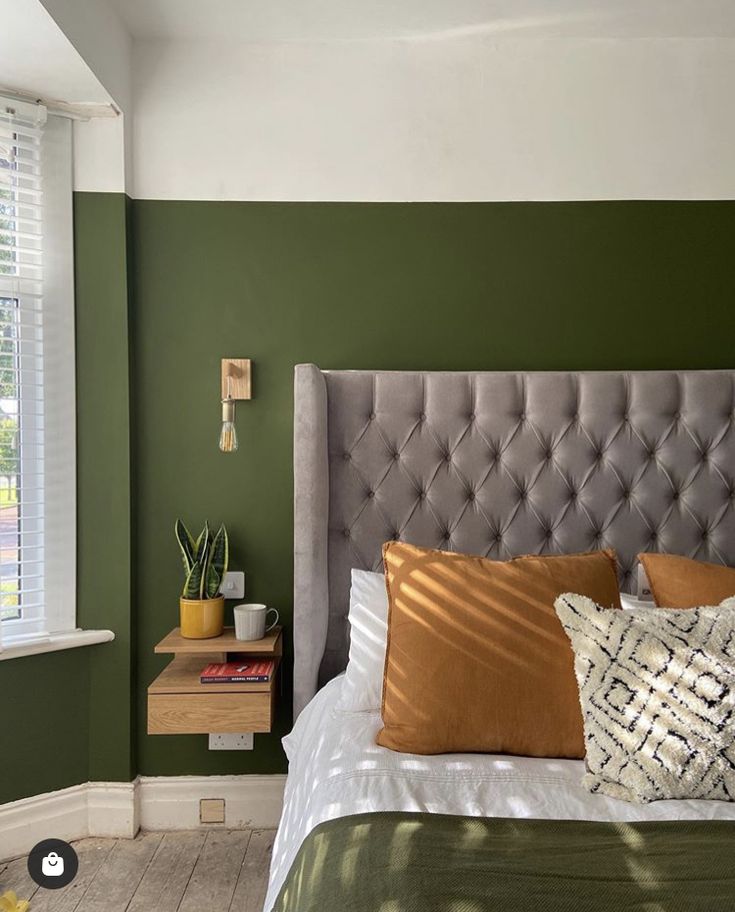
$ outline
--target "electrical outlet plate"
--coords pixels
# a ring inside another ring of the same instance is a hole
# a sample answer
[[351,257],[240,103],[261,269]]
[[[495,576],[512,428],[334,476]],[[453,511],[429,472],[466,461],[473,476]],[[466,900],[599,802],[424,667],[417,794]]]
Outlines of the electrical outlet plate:
[[253,750],[254,734],[250,732],[248,733],[210,733],[208,746],[210,750]]
[[244,597],[245,593],[245,574],[241,571],[232,571],[225,574],[220,590],[220,593],[227,599],[239,599]]

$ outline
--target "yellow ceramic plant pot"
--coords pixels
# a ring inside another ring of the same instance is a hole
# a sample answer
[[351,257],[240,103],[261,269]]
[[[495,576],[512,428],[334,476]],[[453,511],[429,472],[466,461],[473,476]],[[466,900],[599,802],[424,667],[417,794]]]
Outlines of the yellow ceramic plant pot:
[[181,636],[185,638],[198,639],[217,637],[222,633],[224,620],[224,596],[211,599],[199,600],[180,598],[180,622]]

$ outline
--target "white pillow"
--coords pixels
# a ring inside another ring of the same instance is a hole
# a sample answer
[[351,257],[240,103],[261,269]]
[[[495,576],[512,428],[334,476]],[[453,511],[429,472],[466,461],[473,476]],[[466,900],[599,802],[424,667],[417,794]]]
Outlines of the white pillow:
[[380,711],[387,636],[388,600],[384,576],[380,573],[353,569],[351,575],[350,603],[348,616],[351,632],[348,663],[337,709],[350,712]]
[[632,610],[640,608],[655,608],[655,602],[651,599],[638,598],[630,594],[621,592],[620,595],[621,605],[624,610]]

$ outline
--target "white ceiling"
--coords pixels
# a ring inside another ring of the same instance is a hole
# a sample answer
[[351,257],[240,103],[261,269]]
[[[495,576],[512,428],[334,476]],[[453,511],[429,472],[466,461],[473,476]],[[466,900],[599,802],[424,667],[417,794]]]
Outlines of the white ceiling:
[[449,37],[467,34],[515,37],[735,37],[735,4],[730,0],[540,0],[328,0],[140,0],[110,0],[136,38],[162,37],[224,39],[242,41],[291,41],[306,40]]
[[0,0],[0,89],[13,90],[49,101],[104,105],[110,102],[109,96],[75,49],[38,0]]

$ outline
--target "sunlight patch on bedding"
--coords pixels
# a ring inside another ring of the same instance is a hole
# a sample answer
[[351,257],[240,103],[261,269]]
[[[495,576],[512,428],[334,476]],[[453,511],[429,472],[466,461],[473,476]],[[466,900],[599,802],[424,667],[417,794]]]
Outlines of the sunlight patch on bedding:
[[323,834],[318,834],[315,840],[315,855],[313,864],[310,868],[306,880],[306,890],[314,889],[316,884],[322,875],[322,869],[326,859],[329,847],[329,839]]
[[391,841],[388,858],[389,862],[388,866],[390,870],[402,870],[408,867],[411,858],[410,847],[410,843],[419,832],[422,826],[421,821],[402,821],[395,829]]
[[630,858],[626,858],[625,861],[627,869],[640,889],[649,891],[659,889],[659,884],[656,875],[656,870],[650,865],[639,859]]
[[447,912],[484,912],[483,906],[480,902],[467,899],[452,900],[447,907]]
[[533,809],[528,800],[520,796],[513,796],[508,798],[508,804],[510,812],[510,816],[525,817],[533,816]]
[[621,823],[616,827],[617,831],[628,847],[641,851],[645,848],[645,840],[641,833],[635,828],[629,824]]
[[353,624],[354,629],[360,632],[371,644],[380,648],[376,655],[385,652],[385,640],[386,624],[381,622],[372,615],[357,617]]
[[366,844],[371,829],[370,824],[366,823],[353,827],[350,833],[348,845],[344,852],[341,863],[340,870],[340,883],[344,888],[349,889],[355,882],[358,875],[358,863],[360,856],[358,849],[361,844]]

